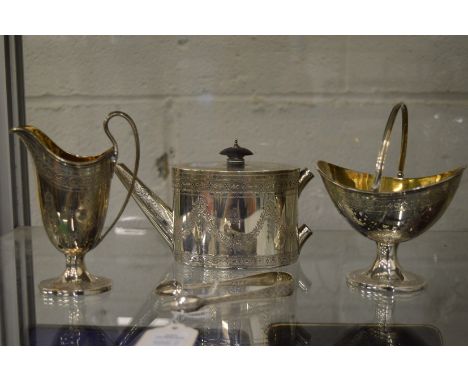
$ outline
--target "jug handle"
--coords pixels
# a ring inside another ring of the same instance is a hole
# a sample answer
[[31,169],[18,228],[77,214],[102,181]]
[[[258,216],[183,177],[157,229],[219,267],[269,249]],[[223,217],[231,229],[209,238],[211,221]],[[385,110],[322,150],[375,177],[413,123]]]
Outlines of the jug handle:
[[390,141],[390,137],[395,120],[399,110],[402,112],[402,132],[400,152],[400,158],[398,168],[397,178],[403,179],[403,174],[405,162],[408,136],[408,111],[406,105],[403,103],[398,103],[393,108],[389,116],[384,133],[381,147],[379,151],[376,163],[376,170],[372,187],[372,192],[379,192],[381,181],[385,161]]
[[110,112],[104,121],[103,125],[105,132],[111,141],[114,147],[114,151],[115,163],[117,162],[118,152],[118,145],[115,139],[109,130],[109,126],[108,125],[111,119],[117,116],[125,119],[129,124],[132,129],[133,134],[135,142],[135,163],[134,167],[132,180],[129,188],[128,189],[127,195],[122,206],[113,222],[105,232],[99,239],[95,246],[101,242],[105,237],[112,229],[122,214],[132,194],[134,187],[139,166],[140,156],[140,148],[139,137],[137,129],[135,124],[132,118],[127,114],[123,112],[119,111]]

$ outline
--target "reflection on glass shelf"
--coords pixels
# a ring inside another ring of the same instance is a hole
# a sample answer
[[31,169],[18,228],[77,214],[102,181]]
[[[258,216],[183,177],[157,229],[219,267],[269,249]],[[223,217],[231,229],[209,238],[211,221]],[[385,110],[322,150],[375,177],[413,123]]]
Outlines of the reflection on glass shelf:
[[[166,280],[177,280],[184,287],[197,283],[210,284],[259,272],[240,270],[216,270],[185,266],[175,263],[165,245],[150,228],[144,236],[116,235],[114,231],[96,250],[98,255],[90,258],[91,266],[98,271],[104,269],[115,282],[112,291],[99,295],[74,298],[45,298],[39,292],[37,281],[62,268],[56,261],[56,254],[42,227],[19,228],[0,239],[0,250],[4,265],[0,270],[5,281],[10,280],[9,299],[4,301],[4,311],[8,316],[5,344],[106,344],[119,345],[134,344],[143,332],[174,322],[198,330],[197,345],[266,345],[271,343],[270,330],[276,324],[298,325],[303,322],[315,326],[309,341],[319,345],[321,336],[323,343],[333,344],[376,342],[385,343],[443,343],[447,345],[466,345],[468,341],[468,328],[466,324],[468,305],[468,259],[466,252],[468,237],[465,232],[428,232],[425,239],[408,242],[408,265],[417,265],[429,282],[429,287],[413,297],[386,296],[369,293],[361,294],[349,289],[343,276],[349,271],[365,264],[365,259],[359,256],[371,244],[349,232],[317,231],[312,242],[298,263],[274,270],[290,273],[295,278],[296,288],[291,296],[264,300],[228,302],[213,304],[190,313],[162,310],[162,297],[155,294],[155,287]],[[194,290],[195,295],[212,296],[228,293],[242,293],[247,290],[243,287]],[[14,317],[19,306],[22,313],[21,320]],[[296,331],[295,337],[308,338],[304,333]],[[288,342],[297,342],[290,334]],[[19,277],[24,283],[16,284]]]
[[142,236],[146,235],[148,227],[147,220],[144,218],[137,216],[127,216],[119,219],[114,229],[115,235],[132,236]]
[[286,346],[331,346],[335,345],[342,346],[348,345],[353,346],[435,346],[443,344],[441,333],[436,327],[428,325],[388,325],[384,327],[378,324],[309,324],[305,323],[289,324],[280,324],[273,324],[269,329],[268,334],[269,345]]
[[[258,275],[262,271],[242,270],[220,270],[195,267],[179,264],[174,262],[166,274],[149,293],[146,301],[117,340],[117,345],[132,345],[141,333],[141,328],[148,328],[153,320],[168,318],[174,323],[197,329],[198,335],[195,345],[261,345],[267,343],[266,330],[271,323],[277,321],[294,322],[298,289],[302,294],[306,285],[310,285],[310,281],[304,278],[299,263],[286,267],[281,268],[281,274],[287,274],[292,278],[288,280],[292,285],[292,293],[284,294],[269,293],[258,298],[257,291],[269,289],[276,290],[274,285],[258,284]],[[257,297],[252,299],[233,300],[229,299],[219,303],[210,304],[191,312],[180,312],[171,310],[171,303],[177,296],[158,293],[158,286],[177,284],[177,290],[182,294],[195,294],[205,300],[216,299],[220,296],[245,296],[250,293],[254,293]],[[172,280],[170,284],[162,281]],[[247,280],[255,284],[248,284]],[[277,288],[281,288],[281,281]],[[300,281],[302,288],[298,286]]]

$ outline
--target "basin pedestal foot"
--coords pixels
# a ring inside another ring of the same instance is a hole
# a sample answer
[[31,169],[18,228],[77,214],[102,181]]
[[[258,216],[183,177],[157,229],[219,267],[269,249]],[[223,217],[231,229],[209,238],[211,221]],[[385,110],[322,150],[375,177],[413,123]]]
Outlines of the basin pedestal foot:
[[397,252],[398,244],[389,244],[377,243],[377,256],[372,266],[368,269],[353,271],[347,275],[347,282],[351,287],[363,288],[378,291],[407,292],[415,292],[422,289],[426,284],[425,280],[421,277],[413,273],[402,270],[397,258]]

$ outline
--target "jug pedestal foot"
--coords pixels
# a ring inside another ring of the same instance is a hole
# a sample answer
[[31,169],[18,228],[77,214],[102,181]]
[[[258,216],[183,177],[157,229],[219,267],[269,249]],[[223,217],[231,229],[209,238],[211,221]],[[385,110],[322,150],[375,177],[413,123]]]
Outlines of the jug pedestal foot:
[[90,275],[89,279],[79,280],[64,281],[62,277],[44,280],[39,283],[40,292],[44,295],[67,296],[92,295],[103,293],[111,289],[112,283],[111,279],[99,276]]

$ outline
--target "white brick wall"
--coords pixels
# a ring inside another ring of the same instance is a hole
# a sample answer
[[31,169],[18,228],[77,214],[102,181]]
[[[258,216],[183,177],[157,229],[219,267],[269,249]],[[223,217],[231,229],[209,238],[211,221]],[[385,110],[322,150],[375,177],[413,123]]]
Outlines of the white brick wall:
[[[322,159],[364,171],[372,171],[387,117],[393,104],[401,100],[408,104],[410,115],[410,134],[406,175],[423,176],[450,169],[468,162],[468,37],[208,37],[44,37],[24,37],[28,122],[42,129],[67,151],[83,155],[100,153],[110,145],[102,129],[102,120],[108,112],[119,108],[133,116],[139,128],[142,145],[141,178],[170,202],[170,180],[159,177],[155,161],[165,153],[169,153],[170,163],[217,159],[219,150],[232,144],[235,138],[254,151],[256,159],[283,162],[314,168],[317,160]],[[309,185],[301,196],[300,220],[309,224],[312,229],[351,229],[334,209],[318,176]],[[463,178],[459,191],[445,215],[433,228],[440,230],[468,230],[467,180]],[[129,129],[117,121],[114,130],[121,145],[121,160],[131,165],[133,152]],[[124,197],[123,187],[114,179],[109,217],[114,216]],[[386,169],[387,174],[395,173],[400,134],[396,129]],[[33,224],[41,224],[36,198],[32,196]],[[142,215],[132,201],[124,214]],[[32,179],[32,194],[36,183]]]

